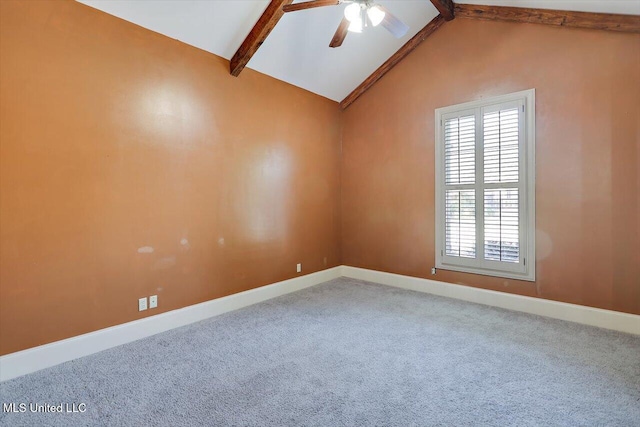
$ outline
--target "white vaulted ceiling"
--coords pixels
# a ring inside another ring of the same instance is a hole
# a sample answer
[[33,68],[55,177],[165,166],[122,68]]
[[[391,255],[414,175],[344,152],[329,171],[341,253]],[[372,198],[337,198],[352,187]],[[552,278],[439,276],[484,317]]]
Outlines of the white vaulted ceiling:
[[[336,101],[341,101],[370,74],[438,14],[429,0],[377,0],[411,28],[402,39],[396,39],[382,27],[368,28],[361,34],[349,33],[341,47],[332,49],[328,45],[342,17],[344,5],[326,7],[286,13],[249,63],[248,67]],[[83,3],[146,28],[226,58],[230,59],[267,6],[268,0],[77,0]],[[559,9],[581,11],[632,14],[640,14],[640,0],[462,0],[461,3]]]

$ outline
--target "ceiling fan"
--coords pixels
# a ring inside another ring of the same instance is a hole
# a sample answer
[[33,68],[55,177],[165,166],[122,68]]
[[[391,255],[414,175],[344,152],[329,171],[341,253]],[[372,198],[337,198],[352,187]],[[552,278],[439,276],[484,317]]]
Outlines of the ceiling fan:
[[335,33],[331,41],[329,46],[333,48],[341,46],[346,36],[348,31],[360,33],[365,27],[381,25],[390,32],[397,38],[403,37],[407,32],[409,27],[389,12],[384,6],[377,4],[372,0],[312,0],[309,1],[286,5],[281,9],[285,12],[290,12],[320,7],[344,4],[348,4],[344,11],[344,16]]

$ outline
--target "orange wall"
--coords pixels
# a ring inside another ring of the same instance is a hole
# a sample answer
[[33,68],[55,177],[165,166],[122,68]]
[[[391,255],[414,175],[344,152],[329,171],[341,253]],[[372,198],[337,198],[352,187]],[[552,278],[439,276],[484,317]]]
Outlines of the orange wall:
[[[640,35],[458,19],[446,24],[344,112],[342,180],[342,255],[344,264],[573,303],[640,314]],[[537,152],[537,279],[535,283],[444,271],[429,275],[435,262],[434,185],[434,112],[435,108],[531,88],[536,88]]]
[[[0,1],[0,209],[0,355],[200,302],[296,276],[295,263],[303,262],[303,274],[339,265],[339,204],[340,110],[334,102],[247,69],[239,78],[230,77],[226,60],[74,2]],[[138,313],[137,298],[159,294],[159,309]],[[153,247],[154,253],[138,253],[139,247]]]

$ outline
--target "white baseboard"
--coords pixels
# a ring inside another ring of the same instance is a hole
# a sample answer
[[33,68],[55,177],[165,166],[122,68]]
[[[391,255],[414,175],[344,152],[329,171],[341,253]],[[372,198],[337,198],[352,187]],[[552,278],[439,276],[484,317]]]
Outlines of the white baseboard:
[[199,321],[248,306],[340,277],[341,267],[335,267],[329,269],[279,282],[265,286],[179,309],[70,338],[2,356],[0,358],[0,382],[85,356],[172,329]]
[[631,314],[554,301],[483,289],[431,280],[353,267],[347,266],[342,266],[342,276],[410,290],[428,293],[501,308],[543,316],[633,334],[640,335],[640,316]]
[[427,293],[573,322],[640,335],[640,316],[636,315],[529,297],[437,281],[347,266],[340,266],[194,305],[44,345],[13,353],[0,357],[0,381],[4,381],[127,343],[248,306],[273,298],[316,285],[342,276]]

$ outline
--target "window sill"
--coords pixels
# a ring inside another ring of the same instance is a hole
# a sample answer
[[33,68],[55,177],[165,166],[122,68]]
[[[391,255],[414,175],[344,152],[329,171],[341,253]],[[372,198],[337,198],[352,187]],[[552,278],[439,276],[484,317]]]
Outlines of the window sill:
[[526,273],[519,273],[500,271],[488,269],[484,269],[475,267],[467,267],[448,264],[444,264],[438,261],[436,264],[437,269],[474,274],[488,276],[499,278],[505,278],[526,281],[535,282],[535,267],[529,267],[529,271]]

